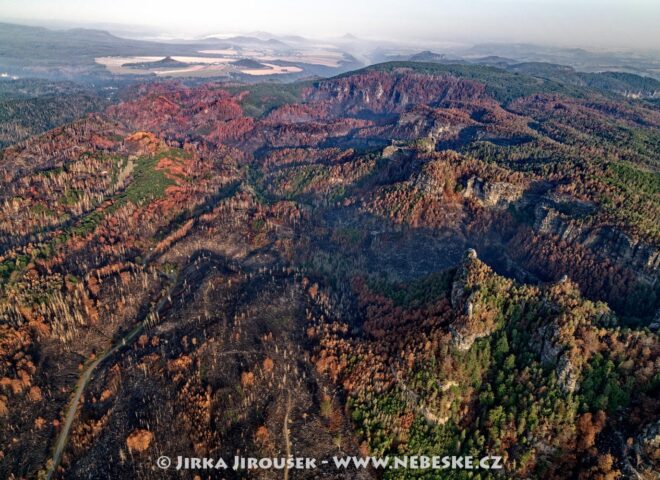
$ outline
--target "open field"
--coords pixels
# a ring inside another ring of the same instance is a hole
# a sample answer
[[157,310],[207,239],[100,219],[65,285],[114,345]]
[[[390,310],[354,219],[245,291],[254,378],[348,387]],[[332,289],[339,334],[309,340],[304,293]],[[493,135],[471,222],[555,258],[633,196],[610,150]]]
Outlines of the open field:
[[225,75],[231,73],[242,73],[248,75],[259,76],[281,74],[301,73],[304,69],[294,66],[282,66],[270,63],[265,63],[266,68],[241,68],[230,64],[236,58],[220,57],[208,57],[176,56],[171,59],[184,63],[181,68],[155,68],[139,69],[127,66],[129,64],[156,62],[165,57],[147,56],[113,56],[111,57],[99,57],[95,59],[96,63],[103,65],[112,73],[120,75],[134,74],[143,75],[153,74],[165,76],[212,76]]
[[274,55],[271,51],[247,50],[243,49],[239,50],[235,49],[207,50],[202,50],[198,53],[212,55],[229,55],[237,58],[242,57],[249,57],[261,62],[276,61],[283,61],[295,63],[301,63],[324,66],[334,68],[339,66],[344,57],[343,53],[334,49],[314,48],[314,49],[295,51],[289,54],[279,55]]
[[279,66],[279,65],[264,63],[270,69],[243,69],[239,72],[250,75],[259,76],[275,74],[298,73],[303,72],[302,68],[294,66]]

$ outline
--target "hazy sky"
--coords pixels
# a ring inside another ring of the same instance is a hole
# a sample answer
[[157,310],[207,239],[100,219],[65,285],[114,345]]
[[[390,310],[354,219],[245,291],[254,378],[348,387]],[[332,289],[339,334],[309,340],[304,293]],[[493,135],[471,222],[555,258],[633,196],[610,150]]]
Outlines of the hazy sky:
[[413,39],[464,42],[511,41],[594,47],[635,47],[660,48],[660,0],[306,0],[0,0],[0,20],[30,23],[63,22],[74,24],[120,24],[153,27],[165,33],[189,36],[209,33],[263,31],[284,34],[296,34],[319,37],[341,35],[349,32],[359,37],[399,40]]

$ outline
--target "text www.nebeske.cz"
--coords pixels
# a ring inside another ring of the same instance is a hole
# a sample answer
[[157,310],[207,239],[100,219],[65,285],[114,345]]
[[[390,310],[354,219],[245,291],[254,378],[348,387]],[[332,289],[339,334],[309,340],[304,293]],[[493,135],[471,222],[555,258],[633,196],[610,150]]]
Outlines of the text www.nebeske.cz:
[[490,470],[503,468],[502,457],[489,455],[479,458],[471,456],[422,456],[372,457],[356,457],[350,456],[319,460],[314,458],[302,457],[268,457],[264,458],[236,456],[228,462],[222,458],[205,458],[176,456],[176,463],[171,462],[169,457],[160,457],[157,461],[157,466],[163,469],[173,468],[177,470],[207,470],[230,469],[234,470],[283,469],[314,469],[327,466],[333,466],[338,469],[401,469],[474,470],[479,469]]

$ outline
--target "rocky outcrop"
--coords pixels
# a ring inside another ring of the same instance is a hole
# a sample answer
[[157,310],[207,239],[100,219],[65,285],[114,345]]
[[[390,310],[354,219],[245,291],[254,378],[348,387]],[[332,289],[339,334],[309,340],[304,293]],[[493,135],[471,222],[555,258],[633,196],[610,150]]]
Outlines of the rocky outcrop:
[[660,463],[660,420],[658,420],[650,424],[637,436],[636,441],[635,450],[643,464],[644,463],[648,463],[652,468],[657,468]]
[[551,203],[543,202],[536,207],[534,228],[540,233],[555,235],[565,242],[576,243],[589,248],[602,257],[607,257],[636,268],[640,268],[652,272],[657,272],[660,268],[660,250],[639,240],[635,240],[625,233],[608,226],[597,228],[592,228],[569,214],[563,213]]
[[524,189],[520,186],[505,182],[488,182],[476,176],[468,178],[462,195],[466,198],[472,198],[477,200],[486,206],[504,209],[511,203],[519,200],[522,196]]
[[568,355],[566,353],[560,357],[555,370],[560,387],[567,393],[574,393],[577,388],[580,375],[580,371],[571,361]]
[[452,343],[458,350],[462,351],[466,351],[470,349],[476,340],[486,336],[490,333],[485,331],[479,332],[475,332],[468,334],[465,333],[465,331],[461,331],[454,326],[450,326],[449,329],[452,336]]
[[545,325],[538,330],[541,337],[540,361],[545,365],[555,365],[555,371],[559,384],[565,392],[572,393],[576,391],[580,375],[580,371],[572,362],[564,345],[561,344],[559,337],[560,335],[559,326],[554,321]]
[[418,105],[403,112],[399,117],[393,127],[384,131],[392,138],[413,141],[421,138],[432,139],[434,143],[450,141],[458,137],[464,128],[475,123],[466,112],[455,109],[434,108],[424,105]]
[[137,156],[153,154],[164,148],[165,144],[157,136],[150,132],[138,131],[125,138],[124,141],[123,148],[128,154]]
[[466,252],[452,285],[451,300],[452,306],[456,309],[460,309],[466,304],[463,300],[465,293],[466,284],[468,272],[467,270],[471,262],[478,259],[476,250],[470,248]]
[[553,364],[557,362],[563,349],[563,347],[558,343],[559,331],[558,324],[557,326],[554,322],[541,327],[538,331],[542,339],[540,354],[541,362],[546,365]]
[[433,76],[408,72],[386,72],[370,71],[345,77],[321,81],[308,93],[308,100],[323,103],[333,112],[355,114],[366,112],[378,115],[384,114],[401,113],[412,106],[425,105],[435,106],[444,101],[467,101],[487,98],[484,86],[475,82],[450,76]]
[[490,335],[493,325],[486,322],[482,322],[477,313],[476,302],[477,304],[476,291],[471,291],[467,284],[469,276],[470,270],[478,260],[476,251],[473,249],[468,249],[460,266],[452,285],[451,298],[452,306],[458,315],[456,321],[449,328],[452,338],[452,342],[461,351],[469,350],[475,341],[480,338]]

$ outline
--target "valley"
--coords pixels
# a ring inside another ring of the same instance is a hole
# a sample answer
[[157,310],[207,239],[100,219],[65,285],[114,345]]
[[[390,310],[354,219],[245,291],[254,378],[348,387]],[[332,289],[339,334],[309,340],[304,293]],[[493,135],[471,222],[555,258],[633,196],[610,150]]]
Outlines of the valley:
[[[29,133],[10,128],[0,158],[0,418],[0,476],[7,478],[181,478],[176,471],[156,468],[158,457],[286,456],[330,458],[334,455],[501,455],[505,472],[450,471],[445,478],[652,478],[658,467],[658,357],[660,238],[660,112],[653,98],[632,98],[619,92],[622,82],[640,82],[595,73],[590,85],[487,66],[396,61],[334,76],[285,84],[165,79],[127,83],[70,119],[60,114]],[[346,469],[324,466],[318,471],[290,471],[288,478],[412,478],[409,472]],[[165,57],[127,54],[117,66],[149,70]],[[258,470],[248,478],[281,478],[283,472]],[[166,63],[200,60],[174,54]],[[223,478],[245,478],[242,472],[226,471]],[[67,86],[67,96],[84,94]],[[413,478],[433,478],[434,471]]]

